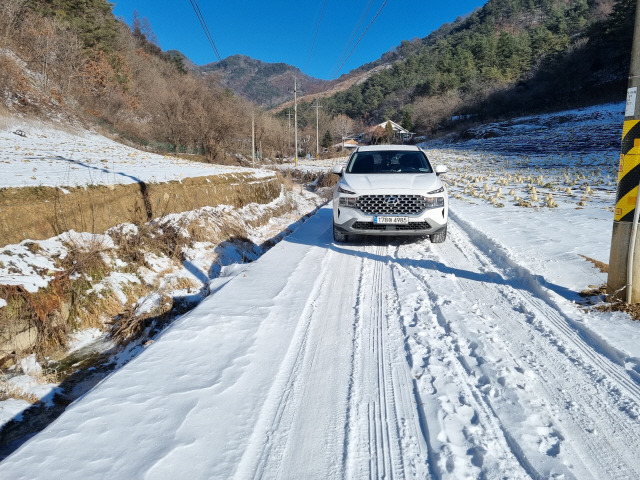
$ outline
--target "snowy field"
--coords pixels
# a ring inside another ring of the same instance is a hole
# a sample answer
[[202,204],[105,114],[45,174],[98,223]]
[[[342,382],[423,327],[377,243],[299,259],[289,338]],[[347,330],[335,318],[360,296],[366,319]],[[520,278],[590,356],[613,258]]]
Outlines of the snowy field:
[[445,163],[450,169],[447,179],[454,214],[504,247],[517,263],[525,262],[531,271],[574,291],[592,284],[602,284],[606,280],[594,270],[591,276],[582,277],[583,255],[608,264],[616,188],[624,105],[610,104],[537,117],[526,117],[497,124],[486,125],[475,130],[482,132],[495,132],[491,138],[466,141],[445,148],[441,141],[425,145],[433,163]]
[[[48,186],[55,187],[71,187],[75,186],[125,184],[138,182],[155,183],[180,180],[187,177],[196,177],[228,173],[254,171],[250,169],[191,162],[174,157],[155,154],[131,148],[92,132],[70,129],[66,130],[32,121],[4,119],[0,127],[0,187]],[[272,175],[263,171],[264,175]]]
[[[331,235],[331,210],[326,206],[257,260],[231,273],[224,283],[138,355],[69,407],[66,412],[0,464],[0,478],[227,478],[594,479],[640,479],[640,325],[624,314],[594,311],[578,293],[605,283],[607,278],[588,259],[608,261],[624,105],[605,106],[490,125],[470,134],[471,140],[450,145],[443,141],[424,146],[433,162],[447,164],[451,209],[448,240],[436,245],[424,239],[371,239],[334,245]],[[38,368],[27,360],[25,370]]]

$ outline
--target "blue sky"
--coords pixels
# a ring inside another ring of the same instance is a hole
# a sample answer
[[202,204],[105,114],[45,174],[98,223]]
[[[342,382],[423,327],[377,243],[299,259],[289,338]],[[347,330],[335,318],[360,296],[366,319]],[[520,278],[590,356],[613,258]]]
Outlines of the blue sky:
[[[267,62],[283,62],[298,67],[305,73],[317,78],[332,79],[352,48],[347,48],[350,38],[358,39],[383,5],[385,0],[346,0],[286,1],[282,0],[260,1],[228,1],[198,0],[198,4],[222,59],[238,53]],[[453,1],[431,0],[389,0],[339,72],[341,74],[377,59],[385,52],[400,44],[402,40],[424,37],[440,26],[472,11],[485,4],[487,0],[457,0]],[[217,58],[205,35],[189,0],[112,0],[114,14],[130,24],[135,9],[141,18],[147,18],[163,50],[177,49],[198,65],[214,62]],[[320,25],[315,43],[314,39],[320,18]]]

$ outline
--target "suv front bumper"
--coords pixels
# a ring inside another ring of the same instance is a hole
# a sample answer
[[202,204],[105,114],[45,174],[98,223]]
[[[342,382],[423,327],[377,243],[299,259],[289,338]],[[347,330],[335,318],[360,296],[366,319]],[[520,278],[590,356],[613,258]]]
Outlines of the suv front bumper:
[[447,207],[442,207],[429,209],[418,215],[398,215],[404,217],[408,217],[410,223],[400,224],[385,224],[375,223],[375,215],[371,215],[365,214],[356,208],[340,207],[334,204],[333,215],[334,226],[339,232],[350,235],[371,235],[394,236],[408,236],[431,235],[446,227],[447,221]]

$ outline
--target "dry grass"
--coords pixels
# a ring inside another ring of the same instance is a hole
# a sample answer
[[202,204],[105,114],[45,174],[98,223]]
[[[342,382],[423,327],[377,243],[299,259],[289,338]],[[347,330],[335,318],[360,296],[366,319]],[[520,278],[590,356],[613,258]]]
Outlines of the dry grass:
[[187,228],[190,236],[194,241],[209,241],[217,235],[217,229],[213,226],[207,223],[203,220],[199,220],[191,223]]
[[580,296],[585,299],[585,304],[597,311],[609,313],[612,312],[620,312],[627,313],[633,320],[640,320],[640,303],[634,303],[630,304],[613,295],[607,294],[607,286],[605,284],[598,286],[590,286],[590,288],[580,292]]
[[167,223],[166,225],[146,223],[138,226],[138,233],[124,233],[119,231],[113,230],[110,234],[116,245],[119,257],[126,262],[136,265],[144,265],[144,260],[145,252],[152,252],[176,259],[180,258],[182,247],[192,244],[192,239],[183,235],[178,227]]
[[0,380],[0,401],[12,399],[24,400],[31,404],[36,404],[39,400],[37,396],[31,393],[25,392],[18,387],[4,380]]
[[111,251],[111,248],[106,246],[105,241],[93,235],[92,238],[87,244],[77,242],[71,239],[64,242],[67,249],[67,256],[63,259],[61,264],[67,275],[80,274],[88,274],[93,280],[104,278],[107,268],[102,255]]
[[292,169],[288,169],[283,171],[277,171],[276,174],[279,181],[284,188],[288,191],[293,191],[297,186],[293,178]]
[[[68,321],[68,311],[64,302],[64,290],[68,283],[63,277],[56,276],[47,287],[32,293],[19,286],[0,285],[0,297],[6,300],[7,305],[0,310],[0,333],[3,338],[9,340],[26,331],[35,330],[35,350],[41,357],[66,344],[66,338],[70,328]],[[0,364],[11,360],[18,345],[14,345],[8,356],[0,359]]]
[[109,292],[102,291],[99,297],[94,295],[90,296],[81,307],[77,308],[75,314],[75,322],[85,328],[93,328],[104,329],[104,320],[112,318],[120,313],[123,307],[121,303],[117,297]]
[[603,312],[623,312],[629,314],[633,320],[640,320],[640,303],[629,304],[610,295],[605,295],[606,303],[597,304],[594,308],[598,311]]
[[333,188],[339,181],[339,177],[329,172],[307,172],[295,169],[288,169],[283,171],[277,171],[277,175],[279,180],[286,190],[291,191],[300,191],[303,186],[311,191],[315,192],[326,200],[331,199]]
[[133,340],[141,337],[145,330],[158,320],[170,315],[174,307],[174,303],[173,298],[164,294],[162,299],[159,303],[158,307],[152,311],[141,315],[136,315],[134,307],[130,307],[113,319],[110,325],[110,335],[118,344],[125,345]]
[[580,255],[581,257],[590,262],[603,273],[608,273],[609,271],[609,265],[594,259],[581,254]]
[[195,281],[189,278],[179,276],[181,277],[174,277],[169,281],[168,285],[171,289],[178,290],[184,290],[188,291],[197,290],[198,286]]

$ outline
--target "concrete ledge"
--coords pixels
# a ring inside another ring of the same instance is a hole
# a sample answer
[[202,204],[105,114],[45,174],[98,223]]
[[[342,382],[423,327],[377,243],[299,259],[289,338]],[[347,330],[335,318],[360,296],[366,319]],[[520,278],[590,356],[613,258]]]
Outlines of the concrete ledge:
[[204,207],[224,204],[241,207],[250,203],[268,203],[278,197],[281,186],[276,176],[257,177],[252,173],[236,173],[212,176],[187,178],[183,180],[158,184],[139,183],[122,185],[94,186],[61,189],[52,187],[29,187],[0,189],[0,245],[15,244],[27,239],[43,240],[69,230],[102,233],[115,225],[127,222],[139,224],[170,213],[178,213]]

